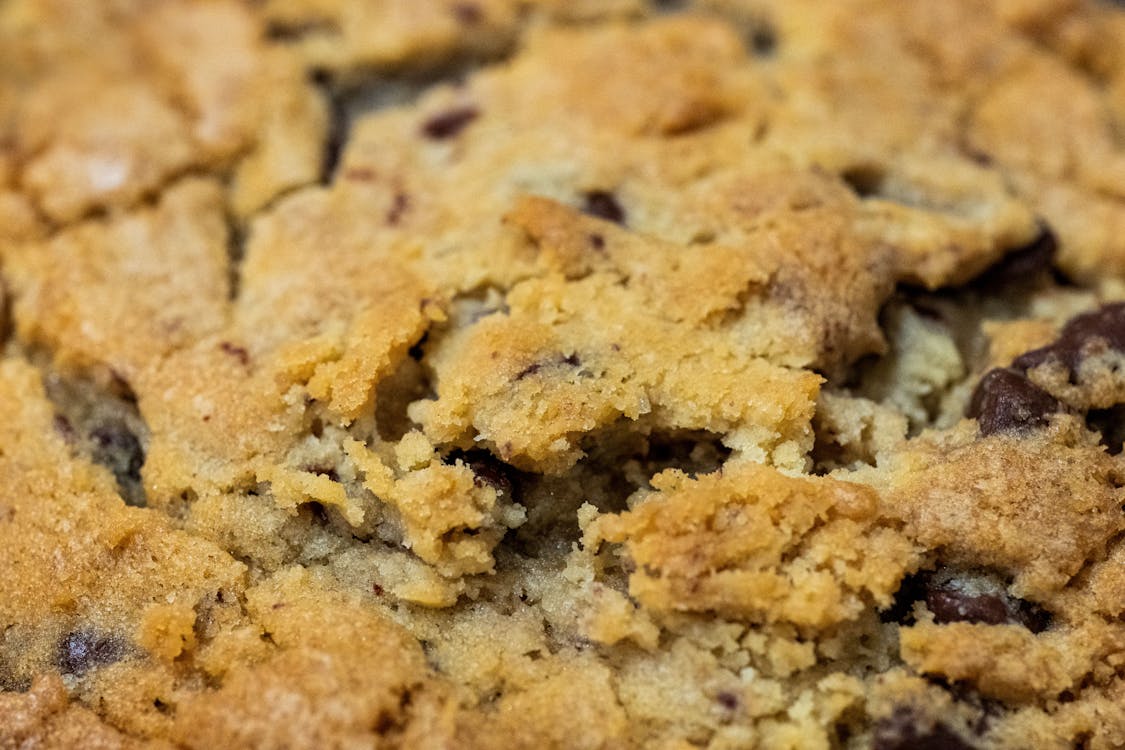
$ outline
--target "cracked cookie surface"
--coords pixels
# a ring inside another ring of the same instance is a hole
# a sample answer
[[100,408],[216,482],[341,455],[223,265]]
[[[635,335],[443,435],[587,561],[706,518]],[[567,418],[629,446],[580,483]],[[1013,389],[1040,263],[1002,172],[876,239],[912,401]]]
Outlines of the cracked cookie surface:
[[0,747],[775,748],[1111,748],[1125,745],[1125,245],[1125,146],[1125,12],[1097,0],[907,2],[440,0],[11,0],[0,4],[0,568]]

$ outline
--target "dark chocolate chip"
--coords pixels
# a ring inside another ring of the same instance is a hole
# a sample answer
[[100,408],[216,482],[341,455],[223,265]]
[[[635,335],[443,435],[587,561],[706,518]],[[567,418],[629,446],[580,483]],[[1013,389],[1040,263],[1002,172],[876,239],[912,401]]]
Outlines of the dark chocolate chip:
[[499,495],[512,499],[514,470],[507,464],[501,461],[485,450],[471,450],[467,451],[455,450],[449,454],[447,461],[452,463],[459,460],[471,469],[474,474],[474,485],[479,486],[491,486]]
[[739,707],[740,703],[739,697],[734,693],[726,691],[721,691],[716,695],[716,699],[721,706],[728,711],[734,711]]
[[975,746],[965,740],[944,723],[923,718],[914,708],[900,707],[890,716],[880,720],[874,726],[872,746],[874,750],[975,750]]
[[514,380],[518,381],[524,379],[541,371],[544,367],[553,365],[555,366],[564,365],[572,367],[581,367],[582,361],[576,352],[566,355],[560,353],[553,358],[546,361],[534,362],[528,365],[515,376]]
[[972,144],[963,142],[958,145],[960,152],[966,157],[978,165],[985,167],[989,167],[993,165],[995,160],[991,154],[972,145]]
[[299,41],[305,36],[317,33],[330,33],[334,30],[331,24],[323,21],[314,21],[302,23],[288,24],[276,21],[270,21],[265,28],[265,35],[268,40],[282,42],[292,42]]
[[1073,374],[1086,357],[1109,349],[1125,353],[1125,303],[1114,303],[1102,307],[1097,310],[1077,316],[1069,321],[1063,329],[1058,339],[1050,345],[1023,354],[1012,363],[1014,367],[1025,370],[1053,361],[1061,362]]
[[626,217],[624,210],[612,192],[600,190],[586,192],[584,197],[585,203],[584,210],[587,214],[619,224],[624,225]]
[[988,269],[974,281],[973,285],[978,287],[993,288],[1016,282],[1033,279],[1052,267],[1058,248],[1057,238],[1050,228],[1044,224],[1036,238],[1027,245],[1011,250],[997,263]]
[[70,420],[65,416],[61,414],[54,415],[53,425],[55,430],[63,440],[69,444],[73,444],[78,436]]
[[122,495],[127,504],[138,506],[144,506],[144,493],[140,474],[145,458],[144,451],[138,438],[121,419],[110,419],[94,427],[90,432],[91,448],[91,458],[97,463],[109,469],[114,475]]
[[1003,624],[1021,625],[1038,634],[1050,626],[1050,614],[1035,604],[1010,595],[1000,576],[982,572],[965,572],[950,568],[943,568],[936,571],[924,571],[908,577],[901,584],[893,605],[881,615],[882,621],[899,623],[905,625],[914,624],[913,609],[915,602],[923,601],[937,623],[966,622],[998,625]]
[[344,171],[342,177],[346,180],[353,182],[371,182],[377,177],[377,173],[373,169],[366,167],[353,167]]
[[397,225],[410,206],[410,199],[409,195],[401,191],[396,192],[391,206],[388,210],[385,217],[386,224],[390,226]]
[[763,21],[759,21],[753,24],[748,36],[751,51],[758,57],[768,57],[773,55],[777,49],[778,41],[776,30],[773,25]]
[[973,393],[966,416],[978,419],[982,436],[988,436],[996,433],[1026,430],[1046,425],[1050,415],[1063,410],[1060,402],[1026,378],[1023,374],[1012,369],[1002,369],[997,368],[986,373]]
[[478,5],[470,2],[461,2],[453,5],[451,9],[456,19],[461,23],[468,26],[477,25],[483,20],[483,13]]
[[224,341],[219,344],[219,348],[225,353],[235,358],[244,366],[249,365],[249,354],[246,348],[234,344],[228,341]]
[[966,622],[996,625],[1007,624],[1021,625],[1036,633],[1044,631],[1050,624],[1050,615],[1035,604],[1010,595],[998,577],[980,573],[967,573],[944,569],[931,574],[926,581],[926,606],[932,612],[936,623]]
[[421,130],[426,137],[436,140],[442,140],[455,137],[467,126],[481,114],[478,109],[470,104],[465,106],[456,107],[433,116],[423,123]]
[[1003,599],[999,596],[988,594],[973,595],[950,590],[935,589],[928,592],[926,599],[927,608],[934,614],[935,622],[942,624],[953,622],[963,622],[993,624],[1005,624],[1009,622],[1010,613]]
[[115,662],[121,659],[125,653],[124,643],[118,637],[85,630],[68,633],[60,643],[57,651],[56,662],[59,668],[64,674],[81,675],[93,668]]
[[605,239],[601,234],[593,233],[588,236],[589,245],[596,251],[603,251],[605,247]]

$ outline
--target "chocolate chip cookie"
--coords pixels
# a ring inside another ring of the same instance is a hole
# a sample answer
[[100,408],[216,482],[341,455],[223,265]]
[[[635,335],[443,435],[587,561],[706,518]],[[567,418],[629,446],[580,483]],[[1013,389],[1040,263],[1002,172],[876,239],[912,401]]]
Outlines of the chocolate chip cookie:
[[7,0],[0,20],[0,747],[211,748],[1113,748],[1125,745],[1125,10],[1104,1],[644,0]]

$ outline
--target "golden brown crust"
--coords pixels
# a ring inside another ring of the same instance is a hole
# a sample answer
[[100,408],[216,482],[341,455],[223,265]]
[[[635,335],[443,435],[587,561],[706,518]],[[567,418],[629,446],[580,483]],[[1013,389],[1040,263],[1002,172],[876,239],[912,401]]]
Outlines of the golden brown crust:
[[1117,747],[1125,738],[1122,463],[1125,344],[1122,119],[1125,114],[1125,13],[1094,0],[952,0],[945,2],[430,0],[9,0],[0,4],[0,299],[0,747],[774,748]]

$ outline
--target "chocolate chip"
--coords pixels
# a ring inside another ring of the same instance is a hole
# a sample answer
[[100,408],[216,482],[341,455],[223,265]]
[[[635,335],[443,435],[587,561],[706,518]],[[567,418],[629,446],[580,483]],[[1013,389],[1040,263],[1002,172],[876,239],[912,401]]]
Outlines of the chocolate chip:
[[720,691],[716,696],[716,700],[722,707],[728,711],[735,711],[739,706],[740,702],[738,696],[732,692],[724,691]]
[[560,353],[549,360],[536,362],[531,363],[513,377],[517,381],[524,379],[539,372],[546,366],[555,366],[564,365],[572,367],[579,367],[583,364],[577,353],[573,353],[566,355]]
[[59,668],[64,674],[81,675],[95,667],[112,663],[121,659],[125,652],[125,645],[118,637],[85,630],[71,632],[66,635],[59,644],[56,657],[56,662]]
[[954,591],[937,589],[929,592],[926,597],[927,608],[934,614],[935,622],[942,624],[961,621],[973,623],[996,624],[1005,624],[1009,622],[1009,611],[1003,600],[999,596],[985,594],[977,595],[970,595]]
[[934,614],[935,622],[942,624],[954,622],[964,622],[997,625],[1008,624],[1022,625],[1035,634],[1046,630],[1050,624],[1050,615],[1032,603],[1004,594],[971,594],[949,589],[933,589],[926,597],[927,608]]
[[235,358],[244,366],[249,365],[249,354],[246,348],[234,344],[228,341],[224,341],[219,344],[219,348],[225,353]]
[[466,106],[456,107],[433,116],[424,123],[421,129],[423,134],[430,139],[441,140],[452,138],[459,134],[462,130],[481,114],[475,106],[467,105]]
[[589,245],[596,251],[603,251],[605,247],[605,240],[602,234],[593,233],[588,236]]
[[342,175],[343,179],[353,182],[371,182],[377,177],[377,173],[373,169],[366,167],[353,167],[346,170]]
[[514,469],[485,450],[471,450],[467,451],[455,450],[447,456],[447,462],[453,463],[459,460],[474,472],[474,484],[479,487],[488,486],[492,487],[497,494],[508,499],[512,499]]
[[1050,615],[1035,604],[1010,595],[1000,577],[986,572],[957,570],[953,568],[944,568],[930,574],[925,580],[925,603],[938,624],[957,622],[981,623],[994,625],[1015,624],[1021,625],[1036,633],[1044,631],[1050,624]]
[[1025,370],[1053,361],[1061,362],[1073,375],[1086,357],[1111,349],[1120,352],[1125,352],[1125,303],[1114,303],[1102,307],[1097,310],[1074,317],[1064,327],[1058,339],[1050,345],[1023,354],[1012,363],[1014,367]]
[[933,571],[924,571],[904,579],[893,606],[882,615],[883,622],[913,623],[913,604],[922,600],[938,624],[961,622],[997,625],[1008,624],[1020,625],[1035,633],[1041,632],[1050,626],[1050,614],[1035,604],[1012,596],[1007,590],[1001,576],[984,571],[969,571],[948,567]]
[[91,430],[90,435],[92,460],[108,469],[113,473],[123,498],[128,505],[145,506],[144,493],[140,473],[145,460],[144,451],[138,438],[121,419],[112,418],[102,422]]
[[69,444],[73,444],[77,438],[77,434],[70,420],[66,416],[59,414],[54,415],[53,425],[55,430],[63,440]]
[[332,34],[335,28],[329,21],[317,20],[298,23],[286,23],[274,20],[268,23],[265,29],[265,35],[267,39],[285,43],[299,41],[306,36],[316,34]]
[[478,5],[468,2],[461,2],[453,5],[451,9],[456,19],[462,24],[471,26],[479,24],[483,19],[483,13]]
[[980,166],[989,167],[994,164],[994,157],[988,153],[963,140],[963,141],[957,144],[959,150],[961,154]]
[[584,197],[585,203],[583,211],[587,214],[619,224],[624,225],[626,216],[625,212],[612,192],[600,190],[586,192]]
[[1033,279],[1051,268],[1058,249],[1057,238],[1049,227],[1043,224],[1036,238],[1026,245],[1012,250],[1005,255],[1000,261],[989,268],[974,281],[973,285],[979,288],[993,288],[1016,282]]
[[769,57],[775,53],[778,41],[776,30],[772,25],[764,21],[758,20],[751,28],[748,37],[751,51],[758,57]]
[[385,217],[385,221],[388,226],[396,226],[410,206],[410,197],[403,191],[396,192],[391,206],[388,210]]
[[874,750],[975,750],[975,746],[965,740],[944,723],[927,719],[911,708],[901,706],[890,716],[880,720],[874,726],[872,746]]
[[973,393],[966,416],[978,419],[982,437],[997,433],[1026,430],[1046,425],[1050,415],[1063,410],[1060,402],[1026,378],[1023,374],[1012,369],[997,368],[986,373]]

